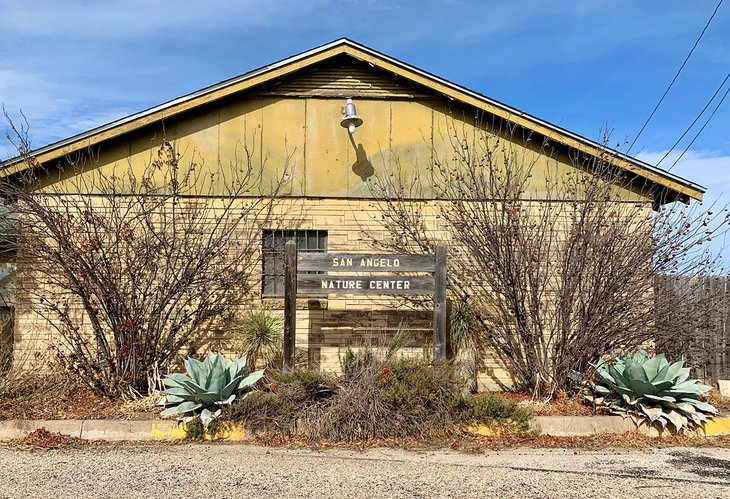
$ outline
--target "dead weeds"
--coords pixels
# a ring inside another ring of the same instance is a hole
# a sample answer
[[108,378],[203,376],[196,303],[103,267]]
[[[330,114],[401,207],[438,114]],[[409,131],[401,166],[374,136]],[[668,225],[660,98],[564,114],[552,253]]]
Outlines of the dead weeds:
[[710,437],[684,435],[668,436],[659,438],[651,437],[637,431],[621,434],[602,434],[587,436],[557,437],[546,435],[534,435],[522,432],[506,433],[496,436],[478,436],[466,433],[461,433],[439,438],[424,439],[412,438],[373,438],[368,440],[346,442],[323,439],[314,439],[300,435],[268,437],[256,437],[250,443],[268,447],[303,448],[315,450],[338,449],[363,451],[376,448],[396,448],[413,451],[435,451],[448,449],[468,453],[482,453],[486,451],[498,451],[519,448],[542,449],[570,449],[578,451],[615,450],[644,450],[658,448],[697,447],[711,447],[730,448],[730,435]]
[[724,414],[730,413],[730,397],[725,397],[721,395],[720,391],[716,389],[713,389],[706,393],[704,397],[705,401],[709,403],[719,410],[721,414],[726,413]]
[[6,448],[29,451],[45,451],[63,448],[77,448],[96,444],[96,442],[89,441],[67,435],[61,433],[49,432],[46,428],[41,427],[28,434],[26,437],[2,442],[1,445]]
[[152,396],[133,401],[114,400],[101,396],[90,390],[74,385],[61,384],[57,386],[47,387],[37,390],[30,390],[25,393],[7,394],[0,399],[0,420],[20,419],[25,420],[30,419],[41,420],[58,419],[62,420],[73,419],[113,419],[138,420],[155,419],[159,417],[160,409],[154,405],[160,396]]
[[530,410],[533,416],[587,416],[595,414],[594,408],[586,404],[581,396],[568,396],[562,392],[558,394],[550,400],[538,400],[529,394],[518,392],[497,392],[499,396],[514,401]]

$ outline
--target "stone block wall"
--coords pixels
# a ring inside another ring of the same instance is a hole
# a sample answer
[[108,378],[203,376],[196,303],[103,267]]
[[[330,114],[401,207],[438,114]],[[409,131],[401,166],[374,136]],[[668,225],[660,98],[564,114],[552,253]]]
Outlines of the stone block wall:
[[[417,355],[430,348],[432,331],[432,302],[426,298],[419,303],[403,298],[379,296],[330,295],[326,296],[299,296],[297,304],[297,320],[296,343],[299,350],[306,353],[306,360],[299,359],[310,367],[330,371],[339,371],[341,357],[347,349],[385,345],[398,330],[407,329],[412,333],[412,340],[402,348],[403,355]],[[315,199],[300,198],[284,201],[277,206],[277,215],[268,229],[327,230],[327,250],[331,252],[379,252],[378,242],[387,240],[390,236],[381,224],[381,208],[373,200],[339,199]],[[16,358],[26,358],[37,352],[46,351],[51,344],[58,344],[60,339],[52,324],[50,317],[45,317],[34,292],[35,287],[44,285],[33,273],[33,264],[22,257],[22,246],[18,252],[17,273],[18,277],[14,348]],[[510,375],[495,355],[481,360],[483,368],[478,377],[479,387],[493,389],[501,385],[511,385]],[[437,201],[419,201],[418,205],[424,214],[428,230],[437,238],[449,245],[449,232],[442,219],[437,216]],[[261,283],[255,283],[254,288],[258,293],[247,303],[240,304],[243,312],[247,307],[268,309],[275,313],[283,313],[283,297],[261,297]],[[207,342],[197,345],[196,353],[202,353],[204,348],[212,347],[233,354],[236,350],[236,340],[229,336],[211,338]],[[88,320],[79,306],[77,310],[79,328],[88,328]],[[261,256],[252,264],[258,266],[257,277],[262,267]],[[246,236],[261,239],[261,234],[248,232]],[[450,257],[454,257],[456,248],[451,247]]]

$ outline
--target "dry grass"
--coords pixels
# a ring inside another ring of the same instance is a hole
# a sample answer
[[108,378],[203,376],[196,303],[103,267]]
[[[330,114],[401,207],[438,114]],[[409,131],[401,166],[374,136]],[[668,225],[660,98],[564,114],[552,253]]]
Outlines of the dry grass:
[[549,400],[536,399],[529,394],[518,392],[497,392],[500,396],[516,402],[520,405],[526,407],[535,416],[586,416],[594,414],[594,408],[586,404],[580,395],[571,396],[561,393]]
[[25,350],[18,352],[12,352],[12,342],[0,342],[0,359],[8,360],[5,370],[0,372],[0,420],[19,419],[148,419],[159,417],[159,409],[153,406],[160,396],[148,397],[130,402],[115,400],[99,395],[80,383],[77,376],[62,369],[55,360],[53,352],[34,343]]
[[134,401],[113,400],[98,394],[70,379],[59,374],[45,374],[41,375],[28,373],[23,379],[22,389],[17,389],[0,394],[0,420],[17,419],[33,419],[37,420],[58,419],[114,419],[141,420],[158,418],[160,409],[154,405],[160,396],[150,396]]
[[704,397],[705,401],[709,403],[719,410],[721,414],[722,413],[730,413],[730,397],[725,397],[720,394],[719,390],[713,389],[706,393]]
[[420,360],[404,360],[381,362],[374,359],[357,367],[340,382],[340,388],[336,397],[332,397],[305,412],[302,433],[313,438],[324,438],[339,441],[356,441],[377,438],[399,438],[411,436],[419,438],[430,438],[447,435],[455,430],[459,418],[454,406],[462,385],[450,364],[435,363],[430,366]]
[[225,411],[220,420],[214,422],[209,429],[214,435],[227,422],[241,422],[264,441],[275,443],[301,438],[310,441],[353,442],[408,439],[439,439],[459,435],[465,425],[476,422],[509,421],[514,425],[524,427],[531,414],[513,402],[491,395],[476,399],[462,396],[463,382],[451,362],[401,358],[374,350],[365,349],[347,357],[343,367],[343,375],[335,377],[312,371],[296,370],[290,373],[270,372],[267,391],[255,392]]
[[256,444],[275,447],[308,448],[320,450],[332,448],[363,450],[385,447],[405,449],[414,451],[450,449],[468,453],[481,453],[488,450],[495,451],[519,448],[546,449],[570,449],[578,451],[592,451],[609,449],[626,450],[646,450],[658,448],[693,447],[709,447],[730,448],[730,436],[709,437],[693,436],[676,436],[657,438],[647,436],[637,432],[568,437],[556,437],[545,435],[537,436],[522,432],[507,432],[494,437],[476,436],[462,432],[456,434],[428,439],[412,437],[390,438],[376,438],[354,441],[342,441],[296,435],[258,436],[252,442]]
[[730,436],[707,437],[692,435],[677,435],[658,438],[645,435],[639,432],[629,432],[620,434],[600,434],[588,436],[562,437],[555,437],[547,435],[532,436],[528,435],[502,435],[498,437],[476,437],[470,440],[473,444],[485,448],[497,450],[505,448],[523,447],[536,448],[565,448],[591,450],[595,450],[611,448],[626,449],[644,449],[682,447],[700,447],[705,446],[730,448]]

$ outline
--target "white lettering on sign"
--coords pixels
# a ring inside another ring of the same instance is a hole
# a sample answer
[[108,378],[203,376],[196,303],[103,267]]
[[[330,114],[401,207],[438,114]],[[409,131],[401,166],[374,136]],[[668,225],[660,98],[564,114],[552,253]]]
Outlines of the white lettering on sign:
[[333,258],[332,262],[333,266],[334,267],[338,267],[343,266],[352,267],[353,262],[352,258]]
[[345,281],[337,280],[326,280],[322,279],[321,282],[321,289],[362,289],[362,281],[356,280],[349,280]]
[[410,281],[406,280],[374,280],[370,282],[369,287],[370,289],[381,290],[410,290]]
[[360,263],[360,267],[383,268],[395,268],[400,267],[400,263],[399,259],[383,258],[362,258]]

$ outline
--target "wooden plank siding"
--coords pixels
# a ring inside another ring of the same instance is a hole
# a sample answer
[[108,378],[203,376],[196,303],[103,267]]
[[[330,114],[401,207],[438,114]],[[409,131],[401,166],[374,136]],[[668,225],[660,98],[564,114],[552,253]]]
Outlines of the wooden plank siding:
[[[607,157],[612,164],[659,188],[663,193],[657,203],[663,203],[678,199],[687,201],[691,198],[700,200],[705,190],[701,186],[654,168],[647,164],[535,117],[349,40],[344,38],[219,83],[152,108],[34,151],[37,161],[44,164],[61,160],[64,156],[91,148],[184,114],[211,105],[220,106],[222,100],[248,93],[249,97],[273,84],[285,84],[297,78],[303,79],[303,89],[307,88],[306,81],[317,80],[308,86],[318,89],[327,88],[330,84],[339,92],[363,91],[382,86],[382,81],[389,78],[390,88],[396,80],[400,88],[416,89],[455,103],[457,107],[466,108],[481,115],[487,115],[535,134],[536,143],[552,143],[567,151],[578,152],[582,155]],[[14,158],[6,163],[0,175],[11,175],[25,168],[20,158]],[[330,82],[311,75],[312,71],[321,67],[324,75],[335,61],[347,61],[330,74]],[[371,75],[360,74],[353,66],[371,70]],[[418,96],[409,92],[403,96],[414,101]],[[384,96],[399,95],[386,87]],[[294,97],[302,97],[304,90],[295,93]],[[352,79],[341,73],[351,71]]]
[[[501,144],[494,152],[494,165],[503,164],[505,154],[532,166],[532,175],[526,188],[532,198],[545,198],[544,186],[547,180],[575,170],[575,162],[568,149],[548,141],[547,146],[530,132],[509,133],[504,121],[483,111],[445,98],[440,94],[422,89],[422,95],[397,90],[417,88],[402,78],[346,56],[333,66],[331,61],[279,79],[245,93],[234,94],[149,123],[143,127],[105,141],[85,167],[68,172],[68,178],[52,177],[45,189],[55,192],[74,192],[81,176],[85,188],[94,189],[94,175],[120,173],[130,167],[139,176],[150,163],[164,138],[173,141],[182,166],[194,162],[204,181],[199,188],[201,195],[221,195],[225,192],[223,179],[228,179],[250,159],[253,169],[262,174],[263,193],[288,169],[288,186],[283,194],[300,197],[323,197],[370,198],[374,196],[369,181],[396,172],[409,186],[409,196],[418,199],[435,199],[439,193],[434,188],[433,163],[438,162],[445,168],[458,170],[473,167],[454,160],[454,147],[466,143],[474,155],[487,139]],[[346,96],[352,96],[365,123],[351,135],[339,125]],[[635,180],[616,192],[626,201],[645,201],[653,197],[645,180]],[[278,96],[265,89],[283,87],[300,91]],[[353,92],[351,86],[378,89],[383,95]],[[325,95],[312,90],[321,87],[339,89],[337,95]],[[73,161],[84,162],[83,154]]]

